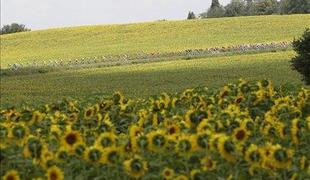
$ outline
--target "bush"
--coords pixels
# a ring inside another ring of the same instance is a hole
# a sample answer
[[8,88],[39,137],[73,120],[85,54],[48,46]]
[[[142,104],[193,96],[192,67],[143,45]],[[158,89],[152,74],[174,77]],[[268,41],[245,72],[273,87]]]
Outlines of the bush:
[[293,69],[299,72],[303,77],[303,82],[304,80],[307,85],[310,85],[310,29],[306,29],[306,30],[300,39],[296,40],[293,41],[293,47],[296,52],[297,52],[297,56],[292,59],[291,61]]
[[188,20],[192,19],[196,19],[196,14],[195,16],[194,12],[190,11],[188,14],[187,20],[188,18]]
[[244,1],[240,0],[232,0],[231,3],[230,3],[226,6],[225,7],[225,16],[230,17],[244,15],[246,14],[246,6]]
[[21,24],[13,23],[10,25],[4,25],[1,29],[0,34],[7,34],[20,32],[29,31],[31,30],[27,28],[26,29],[25,25]]

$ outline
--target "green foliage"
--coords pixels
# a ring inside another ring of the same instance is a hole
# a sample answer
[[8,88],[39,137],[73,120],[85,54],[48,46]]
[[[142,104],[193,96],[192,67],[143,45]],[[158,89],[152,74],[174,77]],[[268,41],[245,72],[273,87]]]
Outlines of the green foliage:
[[10,25],[4,25],[1,29],[0,34],[8,34],[20,32],[29,31],[31,30],[27,28],[26,29],[25,25],[21,24],[13,23]]
[[225,16],[230,17],[244,15],[246,15],[246,5],[244,1],[242,0],[232,0],[231,3],[230,3],[226,6],[225,7]]
[[196,15],[193,13],[195,12],[189,11],[187,19],[189,20],[192,19],[196,19]]
[[211,6],[207,12],[203,12],[200,16],[203,18],[212,17],[210,18],[217,17],[222,17],[245,16],[263,15],[280,14],[305,14],[310,13],[310,0],[283,0],[279,1],[275,0],[230,0],[232,1],[222,8],[218,1],[213,1]]
[[303,77],[303,79],[307,85],[310,85],[310,29],[306,29],[306,30],[301,38],[293,41],[293,47],[297,54],[297,56],[293,58],[291,62],[294,70],[298,71]]
[[255,14],[253,15],[269,15],[278,13],[278,4],[277,0],[256,0],[254,4],[255,8]]
[[219,0],[212,0],[212,3],[210,8],[212,9],[213,8],[221,7],[220,2],[219,4]]
[[280,4],[280,12],[283,14],[298,14],[296,13],[303,14],[310,13],[310,1],[308,0],[282,0]]
[[221,7],[217,7],[211,8],[207,11],[207,14],[206,14],[208,18],[215,18],[224,17],[225,11],[225,9],[224,8],[220,6]]

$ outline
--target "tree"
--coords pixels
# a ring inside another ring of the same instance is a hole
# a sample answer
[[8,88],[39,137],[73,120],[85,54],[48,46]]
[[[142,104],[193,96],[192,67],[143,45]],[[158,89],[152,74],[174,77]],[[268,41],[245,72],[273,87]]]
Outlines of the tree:
[[201,13],[200,16],[202,18],[211,18],[224,17],[225,13],[225,9],[221,6],[218,0],[212,0],[211,6],[210,7],[207,12]]
[[218,0],[212,0],[212,3],[210,8],[212,9],[213,8],[220,7],[221,6]]
[[236,16],[240,16],[248,14],[246,12],[246,5],[244,1],[240,0],[232,0],[229,4],[225,6],[225,16],[231,17]]
[[278,12],[278,4],[277,0],[257,0],[254,2],[255,10],[255,15],[270,15]]
[[280,4],[281,14],[291,14],[302,13],[300,14],[310,13],[310,1],[308,0],[281,0]]
[[195,12],[189,11],[187,19],[189,20],[192,19],[196,19],[196,15],[193,13]]
[[297,54],[298,55],[291,60],[291,64],[294,70],[298,71],[303,77],[303,82],[304,80],[307,85],[310,85],[310,29],[306,29],[306,30],[300,39],[296,40],[293,41],[293,47]]
[[29,31],[31,30],[27,28],[26,29],[25,25],[21,24],[13,23],[10,25],[4,25],[1,29],[0,34],[7,34],[20,32]]

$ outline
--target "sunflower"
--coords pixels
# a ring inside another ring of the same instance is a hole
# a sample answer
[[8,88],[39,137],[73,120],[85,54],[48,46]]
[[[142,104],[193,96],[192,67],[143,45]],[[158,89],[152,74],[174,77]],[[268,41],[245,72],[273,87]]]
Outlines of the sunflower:
[[123,166],[124,164],[124,168],[128,175],[132,177],[137,179],[144,175],[147,171],[148,169],[147,164],[141,157],[137,156],[134,157],[134,158],[124,161]]
[[273,150],[271,155],[272,159],[273,165],[278,168],[286,168],[290,167],[292,163],[293,151],[293,150],[283,148],[279,145],[277,145],[273,147]]
[[37,159],[41,158],[41,156],[43,148],[42,142],[37,138],[33,136],[30,136],[27,141],[26,146],[24,146],[24,149],[23,153],[25,157],[29,157]]
[[204,157],[204,158],[200,160],[202,169],[205,171],[211,171],[216,169],[216,166],[217,162],[212,160],[210,157]]
[[174,175],[174,170],[166,167],[162,172],[162,177],[166,180],[172,179]]
[[74,149],[74,153],[79,156],[82,157],[83,156],[86,149],[86,145],[83,143],[77,143],[79,144],[75,144],[73,148]]
[[49,151],[47,147],[43,146],[41,154],[41,158],[40,165],[46,168],[49,162],[51,162],[54,158],[54,154],[50,151]]
[[61,135],[62,131],[57,124],[52,124],[50,127],[50,131],[51,133],[56,135],[59,136]]
[[47,169],[47,171],[46,176],[48,180],[63,180],[64,178],[64,174],[62,170],[56,166],[53,166]]
[[285,137],[289,134],[290,130],[289,126],[288,126],[283,123],[280,122],[276,124],[276,128],[280,137],[280,138],[285,139]]
[[117,163],[120,159],[121,155],[121,149],[117,147],[108,147],[103,150],[103,154],[102,159],[101,161],[105,164],[113,164]]
[[151,131],[151,132],[147,134],[148,141],[149,147],[148,145],[149,149],[149,150],[154,151],[156,152],[161,150],[165,147],[167,143],[167,139],[164,131],[160,130],[156,130],[158,131]]
[[309,115],[306,119],[307,123],[307,127],[309,131],[310,129],[310,117]]
[[209,144],[210,135],[206,133],[200,133],[198,134],[197,135],[197,143],[196,141],[197,146],[201,149],[207,149],[209,146],[208,142]]
[[307,157],[306,156],[302,156],[300,159],[300,169],[304,170],[308,167],[306,166],[309,166],[309,164],[307,160]]
[[131,127],[130,125],[129,132],[130,139],[134,139],[144,132],[142,127],[140,127],[136,125],[132,125]]
[[207,119],[208,117],[208,116],[207,112],[193,109],[190,109],[186,112],[185,117],[185,122],[187,125],[188,126],[194,128],[198,126],[201,121],[203,121],[203,119]]
[[85,109],[84,112],[84,118],[85,120],[89,120],[94,114],[94,108],[93,107],[89,107]]
[[175,180],[189,180],[189,178],[187,176],[183,175],[179,175],[175,177]]
[[290,130],[291,132],[292,139],[294,144],[299,144],[299,139],[301,135],[300,132],[301,134],[301,121],[298,119],[293,119],[292,121],[292,125]]
[[180,127],[178,123],[175,123],[167,126],[167,131],[168,135],[176,135],[180,133]]
[[246,128],[241,126],[242,127],[239,127],[233,130],[233,135],[232,133],[233,140],[234,142],[243,144],[248,138],[250,134],[250,133]]
[[8,131],[9,127],[8,129],[9,126],[2,124],[0,124],[0,136],[1,140],[3,140],[7,139],[8,133],[9,135],[9,129]]
[[263,160],[264,156],[263,151],[256,146],[258,145],[253,144],[252,143],[246,151],[245,154],[245,159],[248,163],[253,164],[257,164],[261,162]]
[[235,153],[236,149],[235,151],[235,146],[233,142],[229,137],[225,136],[221,136],[218,141],[218,150],[222,157],[228,161],[234,161],[236,160]]
[[43,114],[39,111],[35,111],[32,113],[32,117],[31,122],[36,123],[42,121],[43,117]]
[[124,96],[119,92],[115,92],[117,93],[114,93],[112,99],[113,103],[117,105],[123,103],[124,99]]
[[216,151],[217,153],[217,149],[220,137],[225,136],[222,134],[211,134],[211,137],[209,142],[209,146],[212,151]]
[[20,180],[20,177],[18,171],[14,170],[11,170],[7,171],[3,177],[3,180]]
[[8,135],[9,138],[12,138],[17,141],[17,144],[22,145],[23,145],[26,138],[29,134],[29,130],[28,127],[26,127],[23,123],[19,123],[21,124],[15,125],[11,128],[11,130]]
[[208,131],[212,130],[211,125],[210,125],[208,120],[204,119],[205,120],[202,120],[199,124],[196,129],[197,133],[204,133]]
[[205,178],[201,170],[197,169],[193,169],[192,171],[191,169],[190,175],[192,180],[200,180],[205,179]]
[[91,147],[86,149],[84,156],[85,159],[90,162],[96,163],[101,161],[102,159],[102,154],[103,154],[100,148],[96,147],[97,146],[93,146]]
[[112,132],[104,132],[106,133],[102,133],[97,140],[96,143],[97,146],[100,147],[104,148],[116,145],[117,136]]
[[218,95],[219,97],[219,99],[223,99],[224,98],[230,93],[231,89],[230,90],[229,86],[225,85],[227,86],[224,86],[221,90]]
[[177,151],[181,153],[187,153],[195,151],[198,149],[197,141],[197,137],[198,136],[194,135],[183,134],[179,136],[177,147]]
[[78,118],[78,113],[76,112],[74,112],[68,115],[68,120],[72,122],[75,122]]
[[62,145],[69,150],[73,150],[74,145],[77,144],[82,143],[83,141],[82,136],[79,131],[77,131],[67,130],[67,131],[63,136],[61,140]]
[[148,140],[147,136],[143,135],[139,135],[137,138],[131,141],[132,145],[132,148],[134,152],[136,152],[141,149],[142,150],[146,150],[148,146]]
[[69,155],[67,149],[66,148],[62,146],[62,147],[59,148],[56,153],[56,160],[60,162],[61,162],[66,159]]

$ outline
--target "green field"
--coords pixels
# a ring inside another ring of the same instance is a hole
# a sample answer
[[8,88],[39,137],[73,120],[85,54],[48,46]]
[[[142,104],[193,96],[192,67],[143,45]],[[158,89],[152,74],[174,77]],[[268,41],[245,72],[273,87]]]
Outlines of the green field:
[[234,82],[241,78],[248,80],[257,80],[267,78],[271,80],[277,85],[284,84],[289,82],[295,84],[302,84],[299,75],[290,69],[289,62],[290,58],[294,56],[294,51],[279,52],[229,56],[225,57],[212,57],[200,59],[186,60],[180,60],[132,65],[127,65],[111,67],[54,72],[54,73],[1,77],[1,105],[6,105],[19,104],[23,102],[33,103],[42,102],[54,102],[64,97],[85,98],[87,99],[95,95],[103,96],[110,95],[116,91],[122,91],[126,96],[133,97],[145,97],[165,91],[173,93],[189,88],[200,86],[206,86],[212,88],[218,87],[228,83]]
[[17,63],[40,62],[47,60],[57,60],[61,59],[65,60],[77,58],[101,56],[104,55],[113,55],[157,52],[155,53],[171,52],[189,49],[205,48],[219,46],[226,46],[251,43],[260,43],[278,41],[291,41],[294,37],[298,37],[310,23],[310,15],[300,15],[280,16],[276,15],[273,16],[241,17],[186,21],[170,21],[134,24],[118,25],[91,26],[55,29],[37,31],[5,35],[1,35],[1,68],[6,68],[8,64]]

